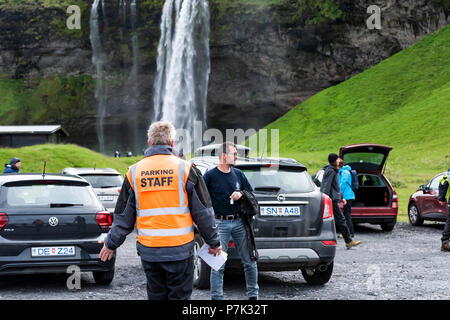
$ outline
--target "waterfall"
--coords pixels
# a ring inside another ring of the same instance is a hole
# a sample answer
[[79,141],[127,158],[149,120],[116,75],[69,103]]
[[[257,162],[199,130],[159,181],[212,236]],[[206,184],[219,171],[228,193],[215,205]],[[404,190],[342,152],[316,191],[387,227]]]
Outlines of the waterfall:
[[[100,0],[94,0],[91,8],[90,27],[90,39],[93,53],[92,56],[92,61],[96,68],[96,86],[95,97],[98,102],[97,129],[97,133],[100,152],[104,153],[104,136],[103,125],[106,108],[106,101],[107,93],[106,91],[104,70],[105,64],[105,57],[102,46],[101,41],[99,23],[99,4]],[[102,7],[104,10],[104,2],[102,1]]]
[[[139,48],[138,44],[137,23],[137,7],[136,0],[132,0],[130,7],[130,11],[132,35],[131,39],[132,57],[132,64],[131,71],[129,79],[129,84],[131,87],[132,97],[131,104],[135,110],[138,103],[138,98],[140,94],[138,86],[139,86],[139,80],[138,76],[139,70]],[[139,137],[137,122],[137,118],[133,118],[133,141],[134,145],[138,145]]]
[[124,29],[126,26],[126,0],[119,0],[119,8],[120,26],[119,31],[120,35],[120,39],[122,43],[124,40],[125,33]]
[[160,28],[161,34],[158,48],[157,73],[154,84],[154,121],[161,120],[171,121],[177,129],[186,129],[193,133],[195,121],[202,121],[203,127],[206,127],[207,93],[210,69],[209,39],[210,27],[208,0],[166,0],[163,9]]

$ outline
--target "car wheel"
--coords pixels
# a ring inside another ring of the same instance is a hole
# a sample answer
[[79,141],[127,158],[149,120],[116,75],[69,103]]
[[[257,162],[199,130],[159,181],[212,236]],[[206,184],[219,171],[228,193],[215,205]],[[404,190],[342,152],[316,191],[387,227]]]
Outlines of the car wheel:
[[210,286],[210,276],[211,268],[198,256],[198,252],[202,246],[203,242],[199,234],[195,234],[194,257],[194,286],[200,289],[208,289]]
[[302,274],[307,283],[311,285],[322,285],[326,283],[330,280],[333,270],[333,268],[334,262],[331,262],[324,271],[320,271],[319,268],[317,268],[313,270],[302,269]]
[[96,284],[101,285],[109,285],[112,281],[114,277],[115,269],[113,268],[112,270],[104,272],[93,272],[93,276],[96,283]]
[[420,217],[420,214],[418,209],[416,205],[414,203],[410,205],[408,211],[408,217],[411,224],[411,225],[415,226],[419,226],[423,225],[424,220]]
[[384,223],[380,224],[382,230],[388,232],[392,231],[394,228],[396,224],[396,220],[386,223]]

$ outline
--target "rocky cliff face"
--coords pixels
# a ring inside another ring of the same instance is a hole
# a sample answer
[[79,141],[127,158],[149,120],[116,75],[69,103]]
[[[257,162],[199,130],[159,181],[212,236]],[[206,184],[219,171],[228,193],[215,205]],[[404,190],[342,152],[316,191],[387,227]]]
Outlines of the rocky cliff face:
[[[330,86],[336,85],[415,43],[419,39],[449,23],[449,11],[440,1],[376,0],[363,0],[355,1],[339,0],[342,16],[334,22],[311,25],[300,22],[294,23],[285,18],[291,14],[285,9],[273,7],[253,7],[232,6],[226,7],[215,1],[211,1],[211,71],[208,98],[208,126],[221,129],[230,128],[260,128],[274,120],[312,95]],[[82,31],[64,31],[67,15],[64,8],[9,9],[1,6],[2,0],[0,7],[0,74],[5,78],[46,78],[56,75],[72,76],[89,75],[95,78],[96,72],[91,60],[92,52],[89,39],[90,2],[78,0],[82,5]],[[107,2],[102,33],[107,60],[108,107],[106,117],[106,134],[116,135],[126,146],[127,138],[117,132],[131,124],[145,130],[152,116],[153,81],[156,67],[156,48],[159,37],[159,18],[163,1],[138,1],[139,15],[138,31],[140,48],[138,92],[138,104],[130,111],[130,85],[127,81],[131,64],[129,35],[122,33],[130,26],[120,24],[118,3]],[[381,7],[381,30],[369,30],[366,23],[368,17],[367,8],[374,4]],[[74,139],[85,141],[86,132],[94,133],[95,121],[91,121],[91,126],[73,134]],[[91,109],[95,111],[95,100],[91,99]]]
[[[286,12],[264,12],[258,15],[248,14],[228,15],[221,21],[213,21],[214,34],[218,36],[212,41],[212,69],[209,96],[209,125],[222,128],[224,123],[243,128],[252,127],[258,128],[272,121],[312,95],[326,88],[337,84],[363,71],[416,42],[424,36],[444,26],[449,23],[448,11],[441,5],[424,0],[420,1],[392,0],[390,1],[342,1],[340,5],[343,16],[332,24],[313,26],[283,24],[283,16]],[[367,8],[374,3],[381,8],[381,30],[369,30],[365,21],[371,16],[367,12]],[[228,27],[223,32],[223,25]]]

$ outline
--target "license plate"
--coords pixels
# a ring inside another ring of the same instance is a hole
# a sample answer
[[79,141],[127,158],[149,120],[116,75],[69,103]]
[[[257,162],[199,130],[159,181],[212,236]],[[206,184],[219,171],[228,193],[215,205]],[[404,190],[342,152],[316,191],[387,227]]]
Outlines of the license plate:
[[64,247],[35,247],[31,248],[31,256],[34,257],[39,257],[58,256],[74,256],[75,254],[75,247],[73,246],[66,246]]
[[263,216],[300,216],[300,207],[260,207],[260,215]]
[[98,196],[99,200],[102,201],[112,201],[114,200],[114,196]]

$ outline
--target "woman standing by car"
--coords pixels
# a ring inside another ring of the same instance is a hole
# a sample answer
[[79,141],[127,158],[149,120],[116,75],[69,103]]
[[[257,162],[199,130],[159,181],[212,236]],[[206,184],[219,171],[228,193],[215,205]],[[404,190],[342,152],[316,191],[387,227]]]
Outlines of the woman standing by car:
[[338,173],[340,190],[343,196],[346,201],[346,203],[343,208],[343,213],[349,230],[352,238],[354,238],[354,231],[351,214],[352,201],[355,200],[355,194],[352,188],[352,184],[351,167],[348,165],[343,165],[342,161],[342,166]]

